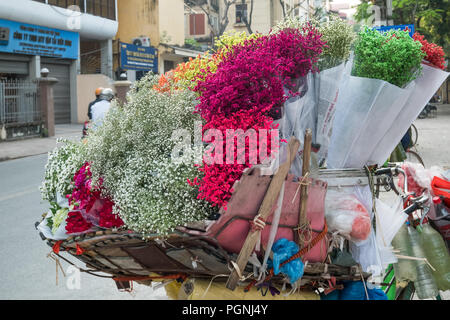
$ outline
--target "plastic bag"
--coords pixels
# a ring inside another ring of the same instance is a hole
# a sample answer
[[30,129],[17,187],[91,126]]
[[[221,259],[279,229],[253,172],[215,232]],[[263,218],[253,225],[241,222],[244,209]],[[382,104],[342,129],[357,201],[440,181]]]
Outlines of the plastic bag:
[[374,164],[370,156],[376,150],[375,148],[384,135],[385,131],[389,129],[414,89],[414,82],[410,83],[406,88],[400,88],[387,82],[382,80],[350,76],[347,84],[342,90],[339,97],[336,108],[337,109],[335,118],[327,162],[328,166],[332,168],[360,168],[367,164]]
[[392,246],[391,244],[393,239],[404,223],[407,220],[408,216],[403,210],[401,197],[395,206],[391,207],[378,199],[376,201],[376,240],[380,256],[381,264],[383,269],[387,268],[389,265],[398,261],[392,250]]
[[350,240],[356,242],[366,240],[370,234],[371,228],[371,222],[370,215],[366,208],[358,199],[355,195],[334,191],[328,191],[327,193],[325,205],[325,215],[328,227],[331,232],[336,232]]
[[[439,177],[443,176],[443,169],[439,167],[434,166],[429,169],[425,169],[422,164],[406,162],[402,165],[402,169],[405,171],[407,178],[407,184],[408,192],[414,192],[416,197],[420,196],[424,194],[429,198],[425,205],[430,207],[428,214],[429,218],[436,219],[436,211],[432,199],[434,195],[432,186],[432,182],[435,177]],[[402,188],[404,187],[404,179],[403,175],[400,175],[398,183],[398,186]]]
[[[354,260],[360,264],[364,271],[372,273],[373,277],[382,275],[383,270],[379,251],[374,230],[371,223],[370,236],[364,241],[354,242],[350,241],[349,246],[350,252]],[[373,196],[370,187],[368,186],[356,186],[352,188],[348,188],[347,192],[350,192],[356,196],[358,200],[362,203],[370,214],[371,222],[374,217],[373,210]]]
[[[344,289],[340,293],[339,300],[389,300],[385,293],[381,290],[376,288],[372,289],[365,287],[362,281],[349,281],[344,283]],[[366,293],[367,290],[367,295]]]
[[278,275],[280,272],[288,276],[290,283],[294,283],[302,277],[304,272],[304,267],[303,263],[300,258],[298,258],[286,264],[280,268],[280,265],[285,261],[295,255],[299,250],[298,246],[295,242],[282,238],[277,241],[272,247],[273,255],[273,261],[269,261],[269,266],[273,264],[274,274]]
[[[401,110],[393,120],[388,130],[380,131],[383,135],[379,142],[374,147],[372,153],[369,158],[374,163],[381,165],[384,163],[413,122],[416,120],[422,110],[448,76],[449,73],[437,68],[422,64],[422,73],[415,81],[415,88],[411,93],[406,102]],[[396,104],[395,108],[400,108],[400,106]]]

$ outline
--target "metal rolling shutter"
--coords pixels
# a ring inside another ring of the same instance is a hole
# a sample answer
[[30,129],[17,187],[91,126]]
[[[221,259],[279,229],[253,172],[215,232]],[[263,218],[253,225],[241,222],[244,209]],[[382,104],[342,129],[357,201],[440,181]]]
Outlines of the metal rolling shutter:
[[0,60],[0,73],[14,74],[27,75],[29,71],[28,70],[28,63],[23,61],[14,61]]
[[58,79],[58,83],[55,84],[53,93],[54,97],[55,124],[65,124],[71,122],[70,79],[70,70],[69,65],[65,64],[61,64],[49,63],[42,62],[41,65],[42,68],[48,68],[50,72],[48,77],[53,77]]
[[30,59],[28,56],[3,53],[0,53],[0,73],[25,75],[28,75],[29,71],[29,66],[28,64]]

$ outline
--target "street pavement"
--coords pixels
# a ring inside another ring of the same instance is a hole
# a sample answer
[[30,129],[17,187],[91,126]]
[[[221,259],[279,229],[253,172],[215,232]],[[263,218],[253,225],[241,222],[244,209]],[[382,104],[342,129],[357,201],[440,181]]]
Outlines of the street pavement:
[[[154,290],[150,287],[134,284],[134,293],[119,292],[113,280],[96,277],[85,273],[81,273],[79,290],[77,289],[70,277],[74,272],[67,268],[71,265],[61,260],[62,266],[66,273],[66,279],[59,270],[58,285],[56,285],[56,262],[46,256],[52,249],[42,241],[34,226],[35,222],[40,220],[42,214],[48,210],[48,204],[42,201],[38,190],[44,175],[44,168],[48,156],[45,154],[8,161],[0,162],[0,300],[18,299],[35,300],[46,300],[87,299],[91,300],[104,299],[114,299],[129,300],[133,299],[146,300],[156,300],[167,299],[164,289]],[[78,266],[84,268],[84,264],[78,263]],[[69,259],[75,263],[75,259]]]
[[433,118],[417,119],[414,123],[418,130],[417,151],[424,161],[426,169],[432,166],[438,166],[442,167],[446,170],[450,170],[450,104],[438,105],[437,115]]
[[[47,152],[52,150],[56,145],[56,138],[80,139],[82,125],[65,125],[56,127],[57,137],[42,139],[42,138],[0,143],[0,239],[1,243],[0,254],[0,299],[140,299],[158,300],[167,298],[163,288],[154,290],[150,287],[134,284],[133,294],[119,292],[112,280],[81,273],[80,289],[72,289],[60,271],[58,285],[56,285],[55,261],[46,256],[51,250],[40,238],[34,226],[44,212],[48,211],[48,204],[42,201],[38,189],[44,175],[44,169],[47,159]],[[450,170],[450,125],[450,105],[440,105],[438,109],[437,118],[419,119],[415,121],[419,134],[417,150],[428,168],[434,164]],[[445,300],[450,300],[450,290],[442,294]],[[69,265],[62,260],[62,266],[66,272]]]

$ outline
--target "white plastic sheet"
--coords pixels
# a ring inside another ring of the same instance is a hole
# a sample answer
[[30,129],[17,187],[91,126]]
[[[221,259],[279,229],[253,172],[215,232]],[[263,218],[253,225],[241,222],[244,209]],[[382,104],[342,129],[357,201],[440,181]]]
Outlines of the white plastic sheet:
[[[344,78],[349,75],[348,70],[346,74],[346,64],[343,63],[335,67],[321,71],[320,73],[310,73],[305,77],[300,79],[299,95],[291,98],[285,102],[283,117],[280,122],[280,127],[281,137],[288,139],[293,135],[303,143],[306,129],[312,129],[312,142],[321,145],[318,155],[319,162],[325,159],[328,151],[336,108],[340,88],[344,83]],[[302,151],[300,151],[291,168],[291,172],[298,176],[302,175],[301,171],[302,165]]]
[[391,244],[393,239],[401,227],[405,222],[409,216],[403,211],[403,203],[400,197],[395,205],[390,206],[378,199],[376,201],[376,239],[382,267],[384,270],[390,264],[395,263],[398,261],[395,255],[392,251],[392,246]]
[[321,71],[320,73],[314,75],[315,95],[316,102],[315,106],[316,118],[315,122],[316,122],[315,136],[313,140],[315,143],[320,144],[320,148],[318,154],[319,163],[327,157],[332,131],[332,127],[336,111],[336,105],[339,97],[340,87],[344,84],[343,82],[350,75],[345,73],[345,62],[335,67]]
[[395,148],[424,107],[436,92],[448,76],[449,73],[437,68],[422,64],[423,70],[421,75],[415,81],[415,87],[404,106],[392,123],[389,129],[384,134],[381,140],[378,142],[369,158],[372,162],[381,165],[383,164]]
[[336,114],[333,125],[333,130],[328,155],[327,163],[330,168],[360,168],[366,165],[374,164],[370,157],[375,151],[378,144],[388,129],[392,127],[393,123],[414,90],[415,82],[411,82],[406,88],[401,88],[381,80],[350,76],[346,85],[341,91],[336,108]]
[[64,220],[58,228],[56,232],[54,234],[51,229],[47,224],[48,222],[47,218],[48,219],[49,218],[53,215],[51,211],[50,211],[37,227],[37,229],[48,239],[57,240],[64,240],[68,238],[69,236],[66,232],[65,228],[66,226],[66,221]]

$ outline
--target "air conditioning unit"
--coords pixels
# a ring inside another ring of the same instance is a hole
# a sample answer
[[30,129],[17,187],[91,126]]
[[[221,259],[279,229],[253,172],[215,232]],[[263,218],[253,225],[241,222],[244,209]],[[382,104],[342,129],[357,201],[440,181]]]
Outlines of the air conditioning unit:
[[133,38],[133,44],[137,46],[149,47],[151,46],[151,42],[149,37],[140,36],[142,37]]

